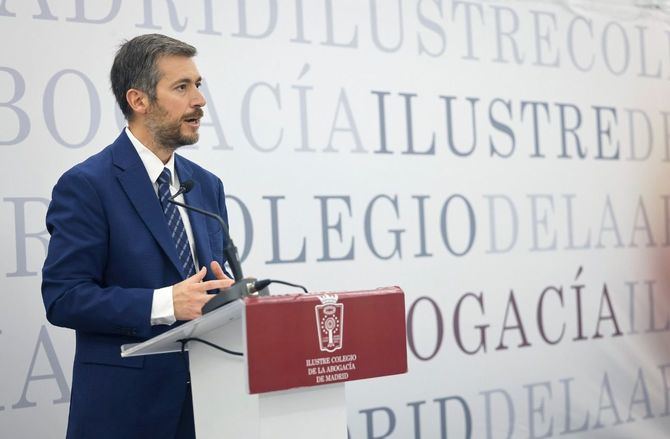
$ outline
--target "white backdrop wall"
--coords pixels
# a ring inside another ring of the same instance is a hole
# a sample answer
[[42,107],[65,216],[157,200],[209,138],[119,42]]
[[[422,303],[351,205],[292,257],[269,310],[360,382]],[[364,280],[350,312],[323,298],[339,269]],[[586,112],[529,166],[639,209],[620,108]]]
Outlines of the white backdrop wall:
[[43,221],[53,184],[66,169],[109,144],[124,125],[109,89],[108,72],[114,52],[122,40],[146,32],[162,32],[196,45],[208,105],[199,144],[179,151],[219,175],[227,188],[231,227],[248,273],[303,283],[313,291],[362,289],[397,283],[406,293],[410,373],[347,386],[350,438],[531,438],[567,436],[579,438],[663,438],[670,432],[670,368],[668,274],[670,235],[670,86],[670,31],[666,14],[615,2],[391,0],[228,0],[170,1],[0,0],[0,152],[2,159],[0,178],[0,436],[11,439],[64,437],[74,345],[73,333],[46,323],[40,293],[40,273],[48,238]]

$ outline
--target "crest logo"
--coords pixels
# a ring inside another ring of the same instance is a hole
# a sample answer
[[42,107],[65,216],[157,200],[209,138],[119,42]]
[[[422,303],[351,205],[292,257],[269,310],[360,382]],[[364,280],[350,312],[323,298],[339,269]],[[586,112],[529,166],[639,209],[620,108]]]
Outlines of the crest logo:
[[315,306],[317,332],[321,351],[332,352],[342,348],[343,332],[343,321],[344,305],[337,302],[338,298],[337,295],[325,295],[319,297],[321,304]]

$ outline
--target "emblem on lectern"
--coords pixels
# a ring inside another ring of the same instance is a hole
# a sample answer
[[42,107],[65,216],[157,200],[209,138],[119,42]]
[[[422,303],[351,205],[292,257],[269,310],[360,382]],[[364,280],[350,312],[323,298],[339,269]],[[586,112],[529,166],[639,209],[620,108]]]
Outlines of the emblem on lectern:
[[337,303],[338,298],[337,295],[324,295],[319,297],[321,304],[315,306],[317,331],[320,344],[320,351],[333,352],[342,348],[343,326],[343,321],[344,305],[341,303]]

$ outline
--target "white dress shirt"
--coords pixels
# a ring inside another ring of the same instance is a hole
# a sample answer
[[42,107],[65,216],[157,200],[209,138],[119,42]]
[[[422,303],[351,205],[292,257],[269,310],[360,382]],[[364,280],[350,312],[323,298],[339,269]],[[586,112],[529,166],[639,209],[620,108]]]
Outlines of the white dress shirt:
[[[180,184],[177,173],[175,172],[174,155],[173,153],[168,162],[164,164],[157,156],[137,139],[126,126],[125,132],[135,148],[153,184],[154,191],[158,197],[158,185],[157,180],[164,168],[169,168],[172,178],[170,185],[170,193],[173,194],[178,191]],[[176,320],[174,313],[172,290],[173,286],[172,285],[154,290],[151,313],[151,325],[155,325],[164,324],[168,325],[173,324]],[[196,271],[198,270],[198,262],[195,250],[195,243],[189,218],[185,209],[179,206],[178,209],[185,229]],[[183,195],[179,195],[175,200],[184,203]]]

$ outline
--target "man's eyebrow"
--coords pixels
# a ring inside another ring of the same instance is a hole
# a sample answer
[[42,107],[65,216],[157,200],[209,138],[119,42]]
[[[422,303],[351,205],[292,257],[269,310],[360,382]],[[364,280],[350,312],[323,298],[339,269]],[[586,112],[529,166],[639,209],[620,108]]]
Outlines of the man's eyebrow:
[[183,83],[200,83],[202,82],[202,78],[203,77],[199,76],[194,80],[188,77],[184,77],[176,80],[170,85],[173,86]]

